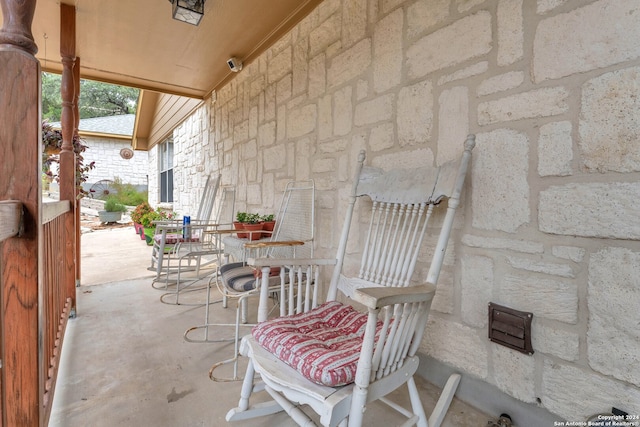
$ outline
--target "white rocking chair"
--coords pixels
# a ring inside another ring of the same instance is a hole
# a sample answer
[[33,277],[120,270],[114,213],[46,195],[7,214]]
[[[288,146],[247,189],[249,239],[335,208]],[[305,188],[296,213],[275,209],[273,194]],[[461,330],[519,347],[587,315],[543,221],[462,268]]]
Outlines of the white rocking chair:
[[[184,239],[182,235],[183,229],[182,219],[169,220],[155,221],[156,230],[154,234],[151,260],[151,264],[148,270],[157,272],[153,283],[159,281],[161,275],[172,270],[176,267],[168,263],[168,259],[165,255],[179,242]],[[220,184],[221,175],[219,173],[216,177],[208,176],[204,186],[197,214],[191,217],[195,224],[198,221],[208,221],[212,213],[216,195]]]
[[[191,291],[197,292],[202,290],[205,286],[193,287],[196,283],[207,278],[214,271],[213,267],[221,265],[224,252],[224,247],[219,230],[225,230],[232,227],[235,205],[235,186],[222,186],[218,189],[214,209],[214,217],[209,221],[194,221],[189,227],[193,241],[179,241],[165,254],[168,267],[165,274],[165,288],[167,292],[160,297],[161,302],[176,305],[204,305],[204,301],[183,298],[179,297],[186,292]],[[160,225],[162,236],[159,241],[167,241],[167,232],[172,226]],[[169,289],[169,280],[175,280],[175,287]]]
[[[377,168],[363,167],[365,152],[361,153],[336,259],[323,260],[313,259],[250,259],[248,263],[262,269],[263,282],[258,316],[259,324],[242,341],[241,354],[249,358],[238,407],[227,412],[226,421],[240,421],[285,410],[299,425],[316,425],[300,406],[306,405],[316,412],[323,426],[362,426],[366,404],[378,399],[408,418],[404,425],[439,426],[447,411],[461,377],[455,373],[449,378],[431,415],[427,420],[413,376],[418,368],[418,351],[432,301],[475,140],[474,135],[467,138],[459,165],[448,164],[441,167],[384,172]],[[348,278],[342,271],[356,198],[365,194],[372,200],[371,216],[367,232],[351,232],[353,238],[366,237],[358,277]],[[449,198],[425,284],[414,285],[412,277],[434,207]],[[281,266],[281,317],[267,320],[267,282],[270,268]],[[326,304],[317,301],[323,265],[334,265]],[[412,408],[404,408],[384,397],[406,382]],[[339,290],[365,308],[369,313],[361,313],[351,307],[336,301]],[[260,391],[266,391],[273,400],[250,404],[250,396]]]

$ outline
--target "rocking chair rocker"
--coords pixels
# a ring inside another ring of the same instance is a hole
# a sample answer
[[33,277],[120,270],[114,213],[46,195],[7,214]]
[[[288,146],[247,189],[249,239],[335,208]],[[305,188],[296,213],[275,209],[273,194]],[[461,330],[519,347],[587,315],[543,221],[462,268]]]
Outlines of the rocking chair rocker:
[[[316,425],[300,406],[307,405],[318,414],[323,426],[361,426],[367,404],[378,399],[408,418],[405,424],[436,427],[442,422],[461,378],[459,374],[451,374],[430,417],[425,415],[413,376],[418,369],[418,350],[427,320],[475,140],[472,134],[466,140],[459,166],[449,163],[438,168],[424,168],[384,172],[377,168],[363,166],[364,151],[360,156],[336,259],[249,259],[249,264],[262,269],[262,281],[257,326],[242,341],[240,352],[249,359],[238,406],[227,413],[226,421],[238,421],[285,411],[300,425]],[[364,231],[353,230],[351,237],[365,237],[360,268],[356,277],[346,278],[343,266],[356,199],[365,194],[372,200],[370,220]],[[436,215],[434,208],[444,200],[448,200],[425,284],[414,285],[412,278],[424,242],[429,220]],[[268,277],[272,267],[280,267],[281,317],[267,320]],[[384,397],[405,383],[408,388],[412,408],[404,408]],[[326,303],[318,303],[318,290],[323,273],[322,268],[328,265],[334,265]],[[339,291],[363,307],[368,313],[361,313],[349,305],[337,301]],[[251,395],[265,390],[273,400],[250,405]]]

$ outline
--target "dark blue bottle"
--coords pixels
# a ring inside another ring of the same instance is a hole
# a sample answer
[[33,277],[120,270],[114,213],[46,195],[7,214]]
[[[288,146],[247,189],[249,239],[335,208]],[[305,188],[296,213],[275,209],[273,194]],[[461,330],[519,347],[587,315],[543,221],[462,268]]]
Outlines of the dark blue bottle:
[[183,219],[183,238],[185,238],[186,239],[191,237],[190,234],[190,216],[184,216]]

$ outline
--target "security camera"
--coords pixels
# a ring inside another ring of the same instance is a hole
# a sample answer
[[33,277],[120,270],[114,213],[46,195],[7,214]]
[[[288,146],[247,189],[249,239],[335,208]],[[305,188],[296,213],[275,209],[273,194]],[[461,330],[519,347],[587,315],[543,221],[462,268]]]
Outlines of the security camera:
[[232,72],[239,72],[242,68],[242,62],[234,57],[231,58],[227,60],[227,64],[229,68]]

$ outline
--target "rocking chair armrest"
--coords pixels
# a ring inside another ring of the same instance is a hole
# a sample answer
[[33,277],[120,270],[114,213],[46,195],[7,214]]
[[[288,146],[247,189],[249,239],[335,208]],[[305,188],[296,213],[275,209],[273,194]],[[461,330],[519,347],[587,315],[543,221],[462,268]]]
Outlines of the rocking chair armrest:
[[165,231],[169,233],[181,231],[183,228],[182,224],[179,225],[175,224],[154,224],[155,226],[155,231],[157,232],[161,232]]
[[[204,231],[205,234],[234,234],[240,232],[242,232],[242,230],[230,229],[225,229],[227,228],[222,229],[214,228],[216,229],[212,229]],[[210,226],[214,226],[213,224]]]
[[436,290],[436,286],[432,284],[426,283],[418,286],[402,287],[373,287],[356,289],[353,296],[354,300],[366,306],[367,308],[376,310],[388,305],[403,303],[409,303],[427,301],[433,298]]
[[303,241],[291,240],[293,241],[275,241],[253,242],[244,243],[244,247],[248,249],[257,249],[273,247],[292,246],[300,246],[306,243]]
[[160,227],[169,227],[171,228],[182,227],[182,220],[155,220],[151,222],[153,226]]
[[291,266],[296,266],[313,265],[317,266],[326,265],[335,265],[337,261],[336,259],[307,258],[287,258],[289,259],[281,258],[248,258],[247,264],[254,267],[274,267],[278,266],[282,267]]

